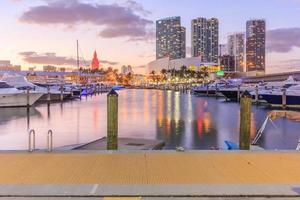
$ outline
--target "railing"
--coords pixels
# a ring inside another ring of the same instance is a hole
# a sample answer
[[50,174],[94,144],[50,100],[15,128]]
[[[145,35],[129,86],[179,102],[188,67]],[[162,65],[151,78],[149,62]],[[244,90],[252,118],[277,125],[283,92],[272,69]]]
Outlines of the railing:
[[28,150],[29,152],[33,152],[35,149],[35,130],[31,129],[29,132],[29,144],[28,142],[29,146],[28,144]]
[[[35,135],[36,133],[34,129],[31,129],[29,132],[29,138],[28,147],[28,151],[31,152],[35,151]],[[48,130],[47,135],[47,152],[51,152],[53,149],[53,132],[52,130]]]

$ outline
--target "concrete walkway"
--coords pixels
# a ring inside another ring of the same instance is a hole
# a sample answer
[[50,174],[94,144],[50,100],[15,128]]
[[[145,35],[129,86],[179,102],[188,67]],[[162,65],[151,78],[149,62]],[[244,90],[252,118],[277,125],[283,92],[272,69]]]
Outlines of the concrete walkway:
[[50,197],[54,196],[61,197],[88,197],[122,196],[165,197],[169,196],[186,197],[238,197],[244,196],[261,197],[300,197],[300,152],[231,152],[209,151],[173,152],[168,151],[152,152],[120,152],[116,153],[106,152],[77,151],[75,152],[37,153],[12,152],[0,153],[0,197],[16,196],[21,197]]

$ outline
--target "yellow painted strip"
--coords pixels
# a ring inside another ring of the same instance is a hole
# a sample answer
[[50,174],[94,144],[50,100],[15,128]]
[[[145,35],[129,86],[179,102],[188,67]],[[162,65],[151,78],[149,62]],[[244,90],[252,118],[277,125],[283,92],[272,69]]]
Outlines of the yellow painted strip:
[[106,197],[102,200],[141,200],[141,197]]
[[157,153],[145,153],[140,153],[47,153],[0,153],[0,184],[127,184],[137,184],[141,185],[152,184],[294,184],[300,182],[300,153],[296,152],[219,152],[197,152],[190,153],[186,152],[178,153],[163,152]]

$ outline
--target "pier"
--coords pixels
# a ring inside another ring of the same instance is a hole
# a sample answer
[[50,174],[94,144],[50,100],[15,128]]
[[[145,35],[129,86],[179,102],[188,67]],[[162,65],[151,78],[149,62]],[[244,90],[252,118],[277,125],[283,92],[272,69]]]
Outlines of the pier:
[[134,152],[90,151],[74,152],[73,151],[48,153],[1,152],[0,178],[0,197],[7,197],[118,197],[122,196],[129,197],[173,197],[275,197],[300,197],[300,173],[299,169],[300,163],[300,152],[292,151],[263,152],[243,151],[228,152],[218,151],[197,151],[179,152],[171,151],[155,152],[132,151]]

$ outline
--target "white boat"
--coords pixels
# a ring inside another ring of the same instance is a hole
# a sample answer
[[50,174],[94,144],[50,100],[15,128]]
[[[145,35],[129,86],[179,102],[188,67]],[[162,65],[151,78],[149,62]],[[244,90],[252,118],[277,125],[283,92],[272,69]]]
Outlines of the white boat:
[[[6,74],[2,77],[1,81],[3,81],[7,83],[7,84],[16,88],[20,90],[24,90],[29,89],[39,93],[41,93],[44,95],[38,100],[42,101],[46,101],[48,97],[48,90],[47,86],[44,85],[44,86],[34,84],[28,81],[26,77],[24,76],[18,75],[14,75]],[[50,86],[49,90],[50,96],[50,100],[52,101],[56,101],[60,100],[61,93],[59,89],[58,89],[54,86]],[[65,98],[68,96],[70,96],[70,92],[63,91],[63,97]]]
[[14,87],[7,84],[6,82],[0,81],[0,107],[23,107],[28,105],[31,106],[44,94],[38,92],[32,91],[28,92],[30,93],[28,95],[26,91],[19,90]]
[[[273,107],[281,107],[283,103],[282,99],[283,93],[284,92],[280,89],[274,89],[272,90],[267,90],[263,92],[260,92],[259,96],[266,101]],[[292,86],[288,87],[290,88],[286,88],[286,106],[292,108],[300,108],[300,85],[296,85]]]

